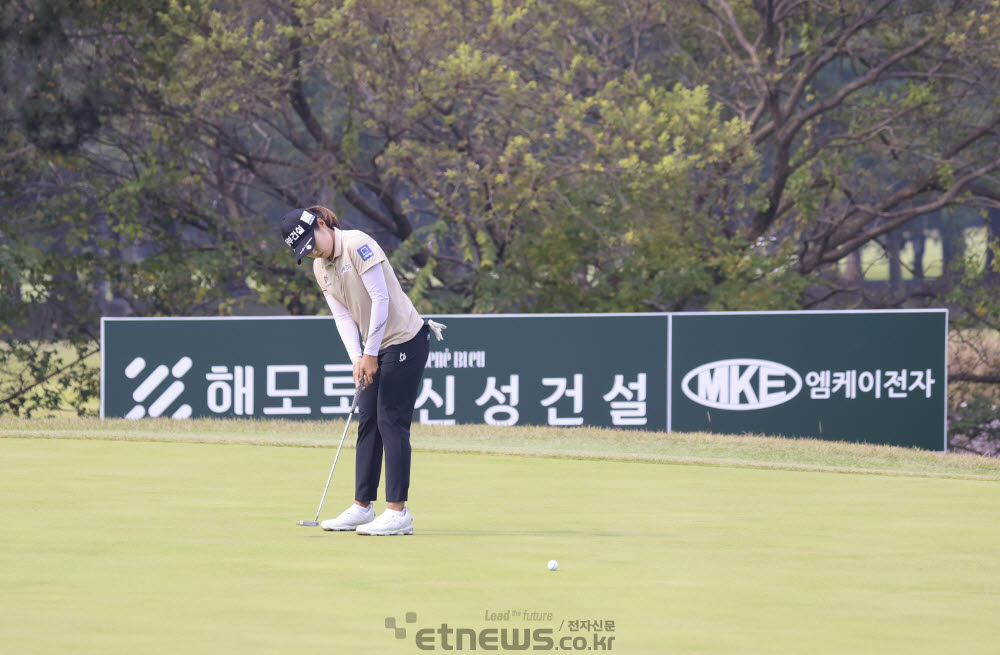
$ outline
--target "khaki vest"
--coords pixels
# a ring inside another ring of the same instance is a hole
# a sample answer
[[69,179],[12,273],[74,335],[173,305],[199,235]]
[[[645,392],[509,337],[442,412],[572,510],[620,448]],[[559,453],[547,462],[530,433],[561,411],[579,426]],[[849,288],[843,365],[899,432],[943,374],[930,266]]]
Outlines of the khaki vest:
[[387,323],[381,344],[381,348],[404,343],[415,337],[423,325],[423,321],[410,300],[403,291],[383,251],[373,238],[360,231],[334,229],[335,234],[333,259],[315,258],[313,265],[316,279],[324,294],[328,294],[348,308],[354,320],[360,327],[362,343],[366,343],[370,322],[372,301],[360,275],[376,265],[381,265],[389,294],[389,309]]

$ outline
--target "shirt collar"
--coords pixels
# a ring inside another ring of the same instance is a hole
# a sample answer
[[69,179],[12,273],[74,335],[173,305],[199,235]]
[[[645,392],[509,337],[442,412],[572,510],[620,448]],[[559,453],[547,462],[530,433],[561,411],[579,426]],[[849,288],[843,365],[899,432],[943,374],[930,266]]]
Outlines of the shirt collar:
[[340,257],[343,251],[342,240],[342,232],[339,228],[333,227],[334,235],[334,251],[331,258],[321,258],[325,265],[332,265],[333,261]]

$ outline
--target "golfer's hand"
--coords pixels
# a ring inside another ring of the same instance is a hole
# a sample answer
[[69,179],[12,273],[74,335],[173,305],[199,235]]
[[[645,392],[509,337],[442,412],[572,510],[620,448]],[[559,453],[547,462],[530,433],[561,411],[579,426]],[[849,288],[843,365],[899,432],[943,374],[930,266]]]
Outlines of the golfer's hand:
[[362,381],[364,381],[364,386],[370,385],[378,369],[378,362],[377,357],[365,354],[361,358],[354,363],[353,372],[354,381],[356,387],[361,386]]

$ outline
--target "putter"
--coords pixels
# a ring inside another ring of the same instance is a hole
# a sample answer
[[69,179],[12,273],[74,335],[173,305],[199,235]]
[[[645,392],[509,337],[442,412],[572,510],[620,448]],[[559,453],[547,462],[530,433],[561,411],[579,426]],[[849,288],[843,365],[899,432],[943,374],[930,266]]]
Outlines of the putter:
[[362,385],[356,390],[341,440],[322,495],[314,520],[303,520],[298,522],[297,525],[311,527],[315,527],[320,525],[318,521],[332,478],[345,438],[358,403],[360,394],[365,387],[362,381]]

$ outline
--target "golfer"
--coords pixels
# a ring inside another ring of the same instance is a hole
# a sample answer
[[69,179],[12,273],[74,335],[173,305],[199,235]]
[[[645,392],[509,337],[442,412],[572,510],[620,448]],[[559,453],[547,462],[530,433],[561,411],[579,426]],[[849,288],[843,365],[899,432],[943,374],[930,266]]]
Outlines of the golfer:
[[[342,230],[334,212],[320,205],[288,212],[281,221],[281,236],[300,262],[304,256],[312,257],[315,277],[331,309],[343,344],[352,361],[355,386],[365,384],[358,401],[359,416],[356,455],[355,503],[335,518],[320,523],[324,530],[355,532],[370,535],[413,534],[413,519],[406,505],[411,467],[410,427],[419,386],[429,353],[429,334],[432,329],[439,340],[444,326],[433,322],[425,323],[403,291],[381,247],[368,235],[358,230]],[[387,509],[377,516],[372,502],[376,500],[384,451],[385,456]]]

